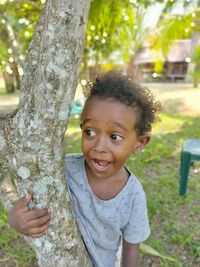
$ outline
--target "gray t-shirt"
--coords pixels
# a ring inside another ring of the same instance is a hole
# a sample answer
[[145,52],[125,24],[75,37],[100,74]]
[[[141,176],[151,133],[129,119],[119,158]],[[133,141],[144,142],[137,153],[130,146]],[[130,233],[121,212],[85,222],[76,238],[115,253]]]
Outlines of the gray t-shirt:
[[65,169],[67,180],[68,190],[74,211],[74,215],[79,227],[83,239],[88,251],[94,267],[114,267],[117,259],[116,255],[122,238],[131,243],[142,243],[150,234],[145,194],[140,183],[134,175],[130,173],[130,176],[126,184],[118,194],[113,198],[109,200],[102,200],[95,196],[88,182],[85,167],[85,161],[82,154],[70,154],[65,156]]

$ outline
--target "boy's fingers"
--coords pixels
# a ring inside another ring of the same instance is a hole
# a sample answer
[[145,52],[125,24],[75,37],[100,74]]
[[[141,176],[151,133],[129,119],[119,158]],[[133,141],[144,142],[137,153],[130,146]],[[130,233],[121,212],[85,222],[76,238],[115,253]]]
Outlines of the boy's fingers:
[[27,206],[32,197],[31,195],[27,195],[21,198],[17,201],[16,201],[14,205],[14,209],[16,210],[20,208],[25,207]]
[[49,214],[46,215],[41,217],[30,221],[29,222],[28,224],[29,228],[38,228],[42,227],[42,226],[50,221],[51,217],[51,215]]
[[50,213],[47,208],[45,208],[43,209],[29,210],[27,213],[27,220],[32,220],[45,216],[50,215]]
[[38,237],[44,235],[46,230],[47,230],[50,224],[50,220],[44,224],[43,225],[39,227],[33,228],[30,230],[29,235],[31,235],[33,237]]

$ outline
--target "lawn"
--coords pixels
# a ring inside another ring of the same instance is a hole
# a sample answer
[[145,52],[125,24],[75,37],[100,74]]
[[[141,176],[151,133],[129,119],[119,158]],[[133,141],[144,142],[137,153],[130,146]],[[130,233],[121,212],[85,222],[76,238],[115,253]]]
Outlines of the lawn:
[[[140,179],[146,191],[149,213],[151,228],[151,236],[145,243],[151,246],[163,255],[171,257],[176,260],[173,262],[163,258],[157,257],[144,253],[141,262],[141,267],[195,267],[200,266],[200,229],[199,225],[200,219],[200,165],[196,164],[191,169],[189,178],[187,195],[183,197],[178,196],[179,184],[179,177],[180,155],[181,147],[184,140],[194,138],[199,138],[200,134],[200,110],[199,106],[200,100],[200,88],[194,88],[189,84],[178,84],[150,84],[148,85],[156,95],[163,105],[163,109],[157,122],[153,128],[152,141],[140,155],[131,157],[127,165]],[[5,267],[31,267],[35,266],[35,257],[33,252],[24,243],[22,238],[6,224],[6,213],[0,205],[0,266]],[[66,134],[67,147],[66,152],[80,152],[80,137],[79,120],[71,118],[69,124]],[[0,93],[0,107],[3,100],[15,98],[16,101],[16,95],[7,97],[2,93]],[[7,112],[9,110],[9,106],[5,104]]]

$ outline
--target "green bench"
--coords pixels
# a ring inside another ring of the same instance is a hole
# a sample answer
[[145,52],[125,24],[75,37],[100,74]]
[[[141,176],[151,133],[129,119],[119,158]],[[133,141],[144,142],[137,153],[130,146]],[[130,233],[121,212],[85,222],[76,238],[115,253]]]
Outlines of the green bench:
[[192,162],[193,163],[196,161],[200,160],[200,140],[194,139],[192,140],[188,140],[184,142],[183,147],[181,153],[180,175],[180,182],[179,195],[183,196],[184,195],[186,194],[187,186],[189,171]]

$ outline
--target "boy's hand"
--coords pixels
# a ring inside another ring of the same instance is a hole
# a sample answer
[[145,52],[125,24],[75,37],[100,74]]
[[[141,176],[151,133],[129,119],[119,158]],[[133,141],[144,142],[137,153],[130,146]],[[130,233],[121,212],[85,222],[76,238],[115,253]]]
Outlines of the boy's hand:
[[27,235],[36,238],[40,237],[44,234],[46,229],[49,227],[50,223],[51,215],[49,211],[48,213],[48,209],[43,208],[45,209],[29,210],[28,208],[28,204],[30,201],[32,197],[31,195],[27,195],[16,202],[13,208],[9,211],[8,216],[8,223],[15,229],[25,235]]

